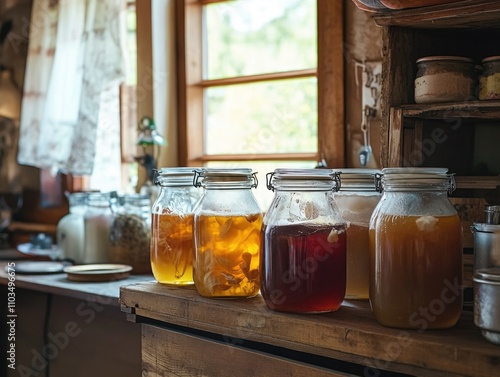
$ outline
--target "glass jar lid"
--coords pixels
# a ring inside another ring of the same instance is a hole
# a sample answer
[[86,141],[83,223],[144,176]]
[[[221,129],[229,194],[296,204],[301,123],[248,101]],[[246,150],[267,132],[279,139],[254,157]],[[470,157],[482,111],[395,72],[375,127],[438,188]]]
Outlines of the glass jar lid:
[[451,194],[456,188],[455,182],[453,174],[448,174],[448,168],[406,167],[399,168],[384,168],[381,175],[376,174],[376,182],[377,190],[382,191],[443,191],[447,191]]
[[256,188],[258,185],[257,173],[252,171],[252,169],[248,168],[205,168],[201,169],[196,169],[194,173],[193,185],[196,187],[227,189]]
[[340,178],[342,183],[340,191],[376,191],[376,179],[377,173],[379,176],[382,170],[374,169],[358,169],[354,168],[350,169],[341,169],[340,174]]
[[198,168],[194,167],[177,167],[173,168],[162,168],[158,170],[155,170],[155,177],[154,181],[155,185],[163,187],[188,186],[192,186],[195,173],[193,172]]
[[275,169],[274,172],[267,173],[266,178],[267,188],[270,190],[293,191],[297,190],[306,191],[329,191],[331,190],[338,191],[341,185],[340,178],[340,172],[329,169]]

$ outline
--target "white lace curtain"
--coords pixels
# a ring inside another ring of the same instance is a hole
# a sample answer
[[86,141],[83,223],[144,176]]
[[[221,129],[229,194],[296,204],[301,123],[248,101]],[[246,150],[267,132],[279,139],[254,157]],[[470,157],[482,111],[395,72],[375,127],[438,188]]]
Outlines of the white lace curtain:
[[78,175],[90,175],[93,171],[98,135],[107,135],[103,130],[110,125],[98,118],[104,107],[118,113],[119,85],[124,76],[123,25],[127,0],[33,0],[29,45],[20,122],[19,150],[17,157],[18,163]]

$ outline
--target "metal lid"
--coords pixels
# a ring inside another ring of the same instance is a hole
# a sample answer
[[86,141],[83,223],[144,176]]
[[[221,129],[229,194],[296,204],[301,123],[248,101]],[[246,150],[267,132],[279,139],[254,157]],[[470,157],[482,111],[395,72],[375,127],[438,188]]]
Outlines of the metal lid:
[[417,64],[422,62],[437,61],[457,61],[461,62],[474,63],[473,59],[465,57],[457,56],[426,56],[428,57],[423,57],[418,59],[416,62]]
[[342,184],[340,190],[340,191],[359,190],[367,190],[376,191],[376,181],[375,177],[381,174],[381,170],[375,169],[365,169],[349,168],[347,169],[341,169],[340,176]]
[[448,174],[448,169],[438,167],[434,168],[426,167],[400,167],[396,168],[384,168],[381,175],[377,177],[377,190],[398,191],[426,190],[441,191],[447,191],[451,194],[456,187],[453,174]]
[[251,168],[205,168],[201,169],[196,169],[194,173],[195,174],[193,183],[195,187],[200,187],[202,186],[207,188],[211,187],[228,188],[256,188],[258,185],[257,172],[253,172]]
[[495,267],[493,268],[489,268],[476,270],[474,273],[473,278],[474,281],[477,282],[500,284],[500,269],[499,267]]
[[173,168],[162,168],[158,170],[155,170],[155,175],[154,184],[160,186],[164,187],[169,186],[171,187],[176,186],[193,186],[194,171],[198,168],[194,167],[175,167]]
[[474,224],[471,226],[471,230],[474,234],[474,232],[495,233],[499,233],[500,231],[500,225],[495,224],[481,223],[472,223]]
[[310,191],[319,190],[338,190],[340,187],[340,172],[330,169],[316,169],[276,169],[272,172],[266,174],[267,188],[274,191],[274,189],[293,191],[296,190],[306,190]]

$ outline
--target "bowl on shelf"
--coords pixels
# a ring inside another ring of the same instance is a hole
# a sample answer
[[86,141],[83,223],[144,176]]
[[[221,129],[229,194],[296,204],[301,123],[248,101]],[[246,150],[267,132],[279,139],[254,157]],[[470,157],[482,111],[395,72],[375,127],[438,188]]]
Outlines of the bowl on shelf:
[[462,0],[380,0],[383,6],[389,9],[393,10],[397,10],[422,7],[436,5],[452,3],[457,2]]
[[383,4],[381,0],[352,0],[353,2],[359,9],[370,12],[378,12],[382,11],[387,10],[386,6]]

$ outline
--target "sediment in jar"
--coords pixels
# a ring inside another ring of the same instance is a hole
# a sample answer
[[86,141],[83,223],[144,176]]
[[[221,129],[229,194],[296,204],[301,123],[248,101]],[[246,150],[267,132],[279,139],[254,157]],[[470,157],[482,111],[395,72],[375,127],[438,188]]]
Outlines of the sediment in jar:
[[263,238],[262,254],[261,293],[268,307],[272,310],[305,313],[314,313],[334,311],[339,308],[344,298],[346,282],[346,238],[345,225],[290,224],[290,225],[264,226],[262,230]]
[[454,326],[458,320],[462,309],[462,255],[461,224],[458,215],[446,216],[410,216],[390,215],[378,213],[370,226],[370,302],[377,321],[381,324],[389,327],[417,329],[421,331],[428,329],[442,329]]
[[193,256],[194,252],[193,229],[194,214],[179,215],[162,213],[164,214],[152,213],[152,220],[151,251],[151,265],[154,277],[158,282],[166,284],[185,285],[189,285],[193,284]]
[[252,297],[258,294],[260,287],[260,281],[259,274],[262,216],[260,213],[241,216],[198,215],[195,220],[196,246],[193,275],[196,288],[199,294],[206,297]]

